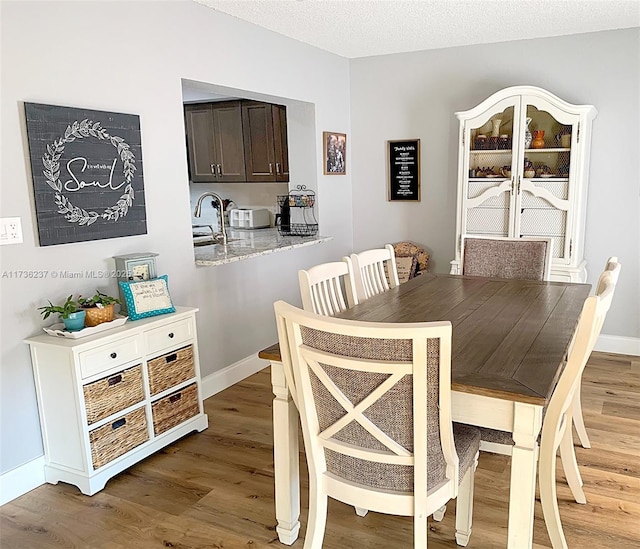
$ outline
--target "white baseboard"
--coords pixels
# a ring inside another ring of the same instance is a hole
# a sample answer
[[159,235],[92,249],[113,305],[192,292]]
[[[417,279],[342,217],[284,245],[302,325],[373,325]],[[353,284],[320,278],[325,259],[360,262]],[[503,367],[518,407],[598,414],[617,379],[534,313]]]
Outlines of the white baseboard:
[[597,351],[629,355],[640,356],[640,338],[635,338],[618,336],[600,335],[595,346],[595,350]]
[[32,490],[45,483],[45,479],[44,468],[45,464],[44,455],[25,464],[0,475],[0,506]]
[[248,357],[209,375],[202,379],[202,393],[203,399],[208,398],[269,366],[269,362],[263,359],[258,358],[257,354]]

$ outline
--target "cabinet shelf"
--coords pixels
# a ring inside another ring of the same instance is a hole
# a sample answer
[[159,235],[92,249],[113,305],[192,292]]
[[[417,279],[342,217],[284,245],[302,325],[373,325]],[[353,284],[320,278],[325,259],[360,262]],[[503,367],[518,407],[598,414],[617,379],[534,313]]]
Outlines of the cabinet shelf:
[[546,148],[538,149],[528,148],[530,149],[525,149],[525,154],[534,153],[555,153],[570,152],[571,148]]
[[512,152],[512,149],[475,149],[469,151],[471,155],[476,154],[499,154],[511,156]]

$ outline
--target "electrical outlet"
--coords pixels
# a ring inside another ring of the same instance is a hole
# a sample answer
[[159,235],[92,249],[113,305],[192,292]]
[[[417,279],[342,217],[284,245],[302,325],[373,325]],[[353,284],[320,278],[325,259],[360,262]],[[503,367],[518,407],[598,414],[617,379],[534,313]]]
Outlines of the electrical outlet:
[[0,218],[0,244],[4,245],[7,244],[14,244],[23,243],[23,239],[21,223],[21,219],[18,217]]

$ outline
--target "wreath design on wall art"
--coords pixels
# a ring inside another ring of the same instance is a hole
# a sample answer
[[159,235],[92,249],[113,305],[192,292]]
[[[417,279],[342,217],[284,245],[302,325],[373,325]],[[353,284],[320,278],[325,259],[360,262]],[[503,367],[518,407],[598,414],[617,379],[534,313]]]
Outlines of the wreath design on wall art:
[[[134,200],[134,191],[131,183],[136,169],[135,162],[135,157],[128,144],[121,137],[112,135],[102,128],[99,122],[84,119],[80,122],[76,121],[67,126],[63,136],[55,140],[51,144],[47,144],[47,151],[42,158],[44,168],[43,172],[48,184],[56,193],[54,199],[58,209],[58,213],[62,214],[68,222],[83,225],[91,225],[101,218],[116,221],[120,218],[126,216]],[[121,195],[116,204],[105,209],[101,214],[95,211],[88,211],[73,205],[69,199],[62,192],[63,185],[60,179],[60,158],[65,149],[65,145],[79,139],[90,137],[108,142],[116,148],[123,163],[123,171],[124,179],[127,184],[124,194]]]

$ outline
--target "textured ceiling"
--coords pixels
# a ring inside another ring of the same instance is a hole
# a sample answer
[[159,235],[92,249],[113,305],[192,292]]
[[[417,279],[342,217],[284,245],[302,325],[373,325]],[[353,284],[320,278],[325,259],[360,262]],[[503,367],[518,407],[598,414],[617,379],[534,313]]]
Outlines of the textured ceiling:
[[352,58],[457,46],[556,36],[633,27],[640,27],[640,0],[387,0],[194,0],[197,2],[281,34],[348,58]]

